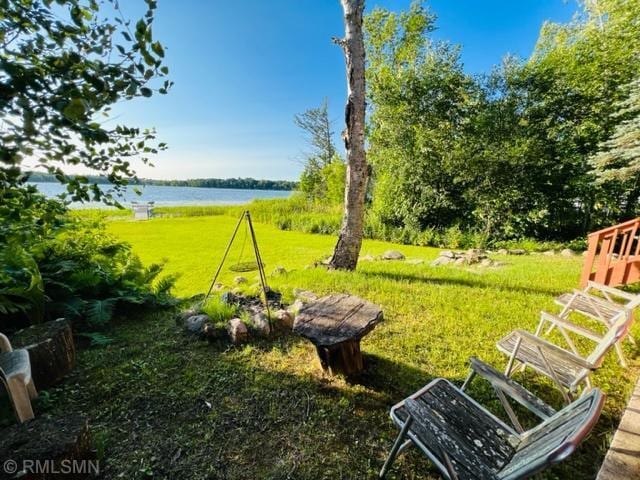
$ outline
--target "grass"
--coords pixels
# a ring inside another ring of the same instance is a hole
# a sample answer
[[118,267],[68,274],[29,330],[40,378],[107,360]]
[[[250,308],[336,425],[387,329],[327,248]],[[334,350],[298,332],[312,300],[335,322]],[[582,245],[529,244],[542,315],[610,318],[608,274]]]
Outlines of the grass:
[[[356,272],[336,272],[307,266],[331,252],[335,237],[280,230],[272,225],[256,224],[256,232],[271,286],[291,301],[293,288],[305,288],[321,294],[346,292],[363,297],[382,306],[386,320],[362,341],[366,370],[356,383],[325,376],[320,370],[313,345],[291,334],[236,347],[185,338],[170,313],[156,312],[140,318],[126,318],[106,332],[114,341],[111,345],[79,351],[79,366],[68,381],[49,392],[47,405],[37,407],[54,415],[78,411],[89,414],[107,478],[187,478],[352,479],[375,478],[397,432],[388,418],[388,408],[435,377],[445,377],[459,384],[468,373],[468,357],[476,356],[502,369],[506,359],[495,349],[495,342],[514,328],[534,329],[541,309],[557,311],[552,298],[577,286],[582,259],[544,256],[493,257],[508,264],[496,269],[428,266],[439,250],[366,240],[361,253],[377,255],[390,248],[400,249],[407,257],[424,259],[427,263],[415,265],[400,261],[361,262]],[[219,214],[213,216],[161,218],[145,222],[111,221],[108,230],[132,244],[145,263],[167,259],[166,271],[180,274],[175,293],[185,297],[205,292],[237,219]],[[589,441],[565,463],[546,473],[544,478],[593,479],[638,372],[637,352],[627,343],[624,347],[633,368],[621,370],[612,353],[593,379],[608,395],[605,412]],[[426,479],[439,478],[435,471],[414,448],[399,456],[389,478]],[[528,373],[520,378],[526,386],[558,406],[560,400],[547,381]],[[248,243],[241,256],[244,233],[242,229],[226,266],[252,259]],[[478,380],[472,391],[481,401],[492,402],[489,389]],[[230,287],[237,273],[224,268],[220,281]],[[287,274],[270,275],[277,265],[285,267]],[[250,284],[256,281],[254,272],[246,274]]]

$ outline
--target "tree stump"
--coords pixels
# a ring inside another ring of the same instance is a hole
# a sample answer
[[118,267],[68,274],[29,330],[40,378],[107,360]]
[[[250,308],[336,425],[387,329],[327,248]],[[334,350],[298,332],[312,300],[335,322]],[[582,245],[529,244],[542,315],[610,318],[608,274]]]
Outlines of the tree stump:
[[68,415],[63,418],[55,419],[40,417],[23,424],[17,424],[3,430],[0,442],[0,459],[3,463],[0,467],[0,478],[16,478],[32,480],[59,478],[70,478],[77,479],[86,478],[91,474],[97,474],[99,469],[92,446],[87,417]]
[[324,297],[303,307],[295,319],[293,330],[297,333],[311,341],[315,346],[323,369],[333,375],[339,373],[349,376],[355,375],[362,371],[364,365],[360,347],[360,340],[376,326],[382,320],[383,316],[381,309],[376,305],[351,295],[339,294]]
[[70,323],[63,318],[53,321],[38,325],[31,326],[16,333],[11,340],[13,348],[25,348],[29,353],[33,381],[38,390],[46,389],[56,384],[75,367],[76,359],[76,352]]

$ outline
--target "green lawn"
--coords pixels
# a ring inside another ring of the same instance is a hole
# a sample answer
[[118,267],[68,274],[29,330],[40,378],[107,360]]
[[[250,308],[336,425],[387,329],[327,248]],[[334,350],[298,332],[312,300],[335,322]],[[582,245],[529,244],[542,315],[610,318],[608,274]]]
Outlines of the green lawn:
[[[389,407],[437,376],[461,382],[467,374],[469,356],[475,355],[502,369],[506,359],[495,350],[495,341],[514,328],[534,329],[541,309],[555,310],[553,296],[576,287],[583,258],[493,256],[509,264],[499,268],[431,267],[428,262],[437,256],[438,249],[392,245],[383,242],[365,241],[362,254],[378,254],[391,247],[401,250],[407,257],[427,260],[422,266],[395,261],[361,262],[354,274],[306,267],[331,252],[335,237],[281,231],[272,226],[256,224],[256,232],[268,273],[282,265],[289,273],[268,278],[271,285],[290,299],[292,288],[306,288],[321,294],[346,291],[382,305],[386,320],[362,341],[367,370],[355,384],[322,375],[313,345],[291,334],[236,347],[187,339],[175,325],[172,313],[132,314],[107,332],[116,339],[110,346],[81,350],[78,369],[63,386],[52,390],[40,407],[53,412],[83,411],[90,416],[107,477],[142,478],[152,474],[159,478],[294,479],[375,478],[397,432],[388,417]],[[108,230],[132,244],[145,263],[167,259],[166,272],[181,274],[175,293],[183,297],[201,293],[207,288],[236,220],[223,215],[206,217],[162,218],[145,222],[111,221]],[[624,344],[633,367],[626,371],[617,366],[613,353],[593,380],[609,395],[605,412],[592,437],[566,464],[547,473],[546,478],[594,478],[638,370],[632,346]],[[389,478],[439,478],[417,451],[409,449],[398,458]],[[558,405],[559,397],[541,378],[528,374],[520,378],[526,386]],[[472,389],[483,402],[492,401],[488,389],[479,380]],[[229,266],[239,260],[243,230],[229,260]],[[221,281],[229,286],[237,274],[225,269]],[[244,259],[249,259],[252,251],[247,244]],[[248,273],[251,283],[256,273]]]

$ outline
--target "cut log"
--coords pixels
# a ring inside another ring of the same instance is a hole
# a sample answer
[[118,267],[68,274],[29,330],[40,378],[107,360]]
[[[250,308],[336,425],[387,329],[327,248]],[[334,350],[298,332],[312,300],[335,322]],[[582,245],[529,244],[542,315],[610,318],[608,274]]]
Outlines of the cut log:
[[25,348],[29,353],[33,381],[38,390],[46,389],[56,384],[75,367],[76,359],[75,345],[70,324],[64,318],[29,327],[16,333],[11,340],[13,348]]
[[98,473],[99,467],[92,445],[87,417],[68,415],[63,418],[53,418],[39,417],[24,424],[17,424],[3,430],[0,442],[0,458],[4,463],[0,473],[0,478],[16,478],[33,480],[55,478],[85,478]]

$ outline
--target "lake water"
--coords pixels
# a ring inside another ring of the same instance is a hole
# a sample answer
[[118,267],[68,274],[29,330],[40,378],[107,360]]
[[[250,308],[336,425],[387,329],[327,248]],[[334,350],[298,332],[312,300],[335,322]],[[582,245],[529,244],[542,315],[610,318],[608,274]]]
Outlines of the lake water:
[[[120,203],[127,205],[133,201],[140,202],[154,201],[157,206],[219,205],[230,205],[247,203],[254,199],[288,198],[292,191],[262,190],[231,189],[189,187],[146,185],[148,186],[137,185],[142,194],[138,195],[129,188]],[[63,185],[56,183],[32,182],[45,196],[52,197],[67,191]],[[71,204],[71,208],[89,208],[96,207],[105,208],[103,204],[97,203]],[[106,190],[108,185],[101,186]]]

